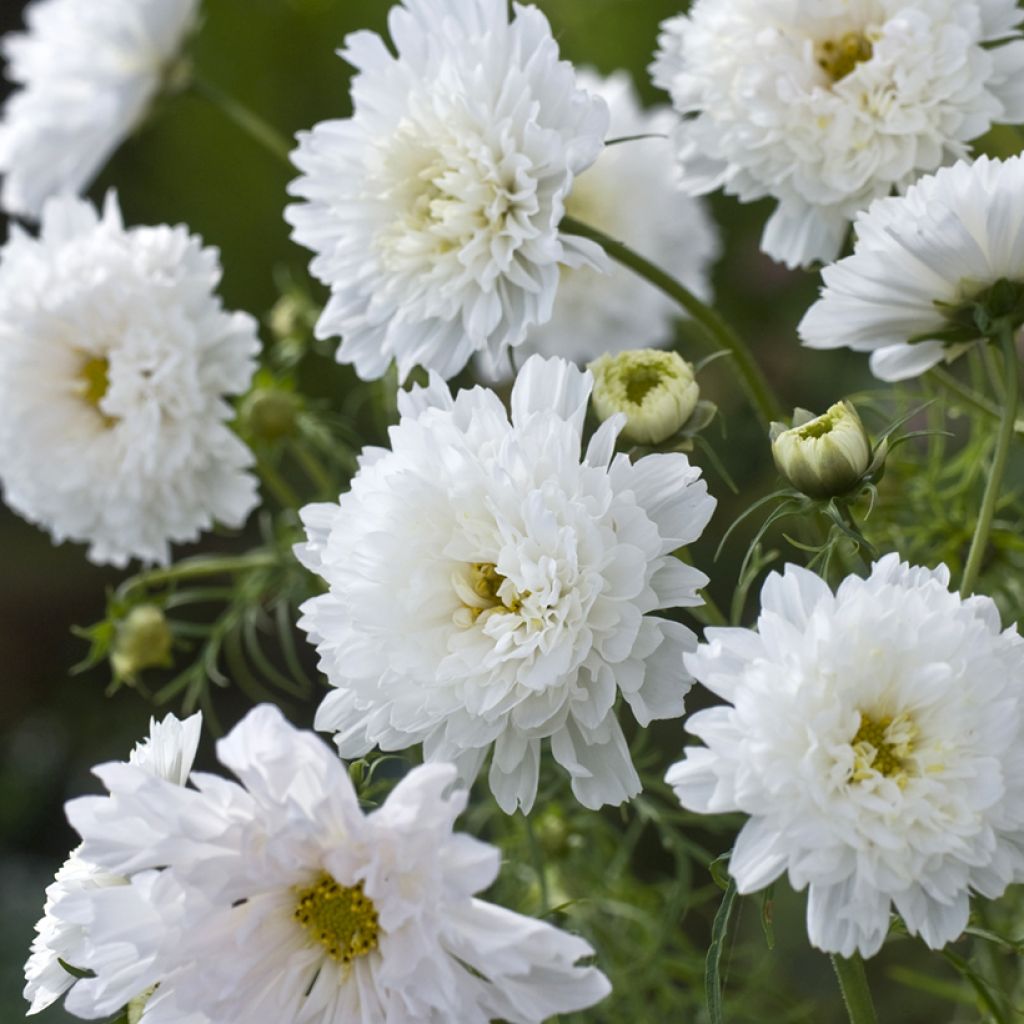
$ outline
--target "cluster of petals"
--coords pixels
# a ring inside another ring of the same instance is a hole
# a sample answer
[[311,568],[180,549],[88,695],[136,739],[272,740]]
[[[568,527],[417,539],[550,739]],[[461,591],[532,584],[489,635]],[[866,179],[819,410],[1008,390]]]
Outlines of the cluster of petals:
[[439,378],[398,398],[402,421],[390,431],[391,450],[367,449],[350,490],[335,504],[314,504],[301,510],[309,542],[296,548],[300,561],[327,581],[328,592],[305,603],[300,624],[319,651],[321,667],[334,687],[317,712],[316,727],[333,732],[343,757],[360,756],[374,747],[397,751],[422,742],[426,759],[455,762],[465,781],[473,780],[492,746],[489,784],[504,811],[533,806],[543,741],[571,776],[574,794],[587,807],[621,803],[641,790],[615,711],[620,694],[640,724],[681,715],[689,681],[681,655],[697,645],[691,630],[653,612],[698,604],[707,577],[671,554],[699,537],[715,506],[697,469],[682,454],[654,454],[635,461],[613,451],[625,417],[607,419],[583,451],[582,431],[593,384],[591,375],[562,360],[532,356],[519,374],[511,394],[511,416],[495,393],[480,387],[453,395]]
[[763,588],[757,630],[709,628],[706,642],[685,660],[696,678],[728,704],[692,715],[686,728],[707,745],[691,748],[666,776],[684,807],[703,813],[742,812],[751,815],[739,835],[728,866],[742,893],[757,891],[787,872],[795,889],[808,888],[807,925],[812,944],[843,956],[876,954],[886,936],[893,907],[911,931],[935,949],[956,938],[967,925],[971,890],[993,899],[1024,877],[1024,643],[1014,627],[1003,630],[996,605],[986,596],[962,598],[948,590],[949,571],[912,567],[890,554],[873,565],[869,578],[848,577],[834,594],[817,575],[793,566],[770,576]]
[[968,154],[968,144],[997,122],[1014,123],[1024,118],[1024,45],[1017,28],[1024,16],[1014,0],[696,0],[689,13],[665,21],[652,74],[684,117],[677,134],[681,186],[696,195],[721,188],[745,202],[769,196],[778,202],[761,238],[763,251],[790,266],[833,260],[839,253],[851,218],[873,200],[909,186],[918,176]]
[[[123,890],[129,884],[126,875],[105,870],[83,855],[80,847],[72,852],[46,891],[44,915],[37,925],[31,953],[25,967],[25,998],[29,1003],[29,1015],[41,1012],[67,992],[66,1009],[87,1019],[103,1014],[98,1008],[107,979],[83,978],[78,980],[63,964],[85,973],[96,967],[106,970],[121,957],[121,986],[112,1003],[115,1011],[140,996],[160,978],[145,976],[145,966],[123,960],[125,950],[96,944],[97,936],[87,927],[89,895],[101,889]],[[140,772],[179,787],[186,784],[200,739],[201,717],[198,713],[181,722],[171,713],[159,723],[151,719],[149,736],[134,747],[128,762]],[[181,1024],[205,1024],[203,1020],[182,1019]]]
[[904,196],[879,199],[855,220],[856,240],[853,254],[822,270],[822,296],[807,312],[798,329],[804,345],[824,349],[843,347],[870,353],[870,367],[879,379],[894,381],[919,375],[960,350],[943,342],[942,335],[955,326],[950,317],[976,302],[984,302],[986,292],[1002,280],[1024,293],[1024,159],[1018,156],[1002,161],[982,156],[972,163],[961,162],[920,179]]
[[[435,1024],[439,1022],[537,1024],[555,1014],[586,1008],[609,993],[608,981],[595,967],[575,963],[594,952],[584,940],[474,897],[497,877],[500,851],[452,829],[467,795],[451,788],[456,774],[450,766],[432,765],[412,769],[376,810],[364,814],[344,764],[326,743],[289,725],[276,708],[264,704],[251,711],[218,746],[218,758],[240,781],[196,772],[189,788],[172,785],[131,765],[107,764],[95,769],[111,794],[69,802],[68,816],[83,838],[82,854],[109,870],[131,876],[129,885],[89,893],[90,927],[98,939],[124,951],[160,979],[141,1016],[142,1024],[176,1024],[198,1013],[219,1024]],[[125,966],[99,965],[95,982],[116,995]],[[110,999],[95,1005],[96,1013],[117,1008]]]
[[286,211],[296,241],[316,252],[310,271],[332,290],[316,329],[321,338],[341,337],[337,357],[366,379],[380,378],[394,359],[403,378],[417,363],[449,379],[481,351],[494,365],[525,338],[530,327],[550,319],[561,267],[603,262],[598,246],[557,231],[573,181],[601,153],[608,122],[606,104],[578,87],[573,66],[561,60],[547,20],[535,7],[517,5],[510,21],[507,0],[407,0],[389,13],[393,54],[378,34],[363,30],[347,37],[341,56],[357,70],[351,86],[353,114],[349,119],[324,122],[300,136],[293,160],[302,173],[290,190],[303,200]]
[[163,564],[170,558],[170,544],[191,541],[216,521],[239,527],[257,502],[252,454],[226,424],[235,414],[226,398],[247,390],[259,348],[255,322],[248,314],[226,312],[215,292],[221,277],[219,255],[181,225],[125,228],[116,198],[111,193],[100,216],[89,202],[68,196],[47,201],[38,238],[15,227],[0,255],[0,483],[6,503],[23,517],[48,529],[56,540],[88,541],[90,560],[124,566],[132,558]]
[[[621,70],[604,79],[590,70],[580,70],[579,85],[606,102],[610,110],[609,142],[594,164],[576,178],[566,202],[566,214],[625,243],[659,266],[706,302],[711,297],[710,268],[720,251],[718,232],[703,201],[677,189],[669,140],[677,119],[669,108],[643,109],[629,73]],[[584,365],[604,354],[640,347],[659,346],[670,342],[679,307],[661,291],[629,269],[614,263],[606,272],[591,266],[561,269],[552,319],[531,329],[517,356],[521,363],[527,355],[560,356]],[[505,376],[507,365],[496,368]]]
[[0,116],[0,205],[8,213],[38,218],[46,199],[62,193],[79,194],[85,190],[113,152],[144,118],[196,17],[200,0],[34,0],[25,10],[26,30],[6,36],[2,45],[7,77],[15,87]]

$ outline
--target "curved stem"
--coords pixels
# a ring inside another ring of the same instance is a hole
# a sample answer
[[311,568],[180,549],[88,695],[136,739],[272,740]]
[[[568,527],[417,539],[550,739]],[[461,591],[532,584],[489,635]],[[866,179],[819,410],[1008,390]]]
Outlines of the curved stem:
[[851,1024],[877,1024],[877,1018],[867,981],[863,961],[857,952],[850,959],[833,954],[830,958],[838,979],[844,1002]]
[[1013,437],[1020,393],[1019,369],[1014,331],[1009,325],[1003,325],[998,336],[1004,359],[1005,399],[1002,410],[994,455],[960,587],[960,595],[966,597],[972,593],[979,577],[983,558],[987,547],[997,503]]
[[230,120],[247,135],[293,170],[289,156],[293,147],[288,138],[239,101],[216,85],[193,73],[190,84],[191,89],[218,108]]
[[215,557],[203,556],[186,559],[166,568],[152,570],[135,575],[122,583],[117,592],[122,597],[138,586],[153,586],[171,583],[187,579],[196,579],[213,576],[234,574],[256,569],[268,568],[282,561],[277,552],[255,551],[244,555]]
[[586,238],[600,245],[610,257],[630,269],[677,302],[704,331],[708,337],[732,355],[742,383],[755,410],[765,425],[782,418],[781,407],[747,345],[715,310],[704,303],[673,277],[623,244],[600,231],[567,216],[561,223],[561,229],[566,233]]
[[[936,382],[962,401],[971,410],[994,420],[1001,419],[1000,407],[983,395],[973,390],[961,382],[949,372],[939,368],[934,368],[928,372],[928,377]],[[1024,434],[1024,417],[1018,417],[1014,426],[1015,433]]]

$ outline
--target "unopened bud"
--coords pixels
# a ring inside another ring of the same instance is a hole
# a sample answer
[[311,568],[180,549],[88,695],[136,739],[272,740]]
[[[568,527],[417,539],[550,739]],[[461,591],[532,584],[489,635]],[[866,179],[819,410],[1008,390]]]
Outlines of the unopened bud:
[[116,678],[131,680],[144,670],[153,667],[165,667],[171,664],[172,633],[162,610],[154,605],[140,605],[133,609],[118,626],[110,655],[110,659]]
[[271,442],[293,435],[296,431],[299,400],[294,394],[279,388],[259,387],[248,394],[241,404],[239,415],[242,433],[258,441]]
[[773,457],[778,470],[796,489],[813,498],[824,499],[846,494],[863,478],[871,462],[871,445],[866,431],[854,406],[845,400],[834,405],[825,414],[815,417],[804,410],[797,410],[792,428],[787,429],[783,424],[773,423],[771,431]]
[[699,397],[699,387],[695,380],[693,367],[676,353],[651,349],[623,351],[615,355],[605,354],[588,366],[596,379],[592,399],[594,411],[602,421],[617,413],[624,413],[628,419],[622,436],[637,443],[656,445],[678,432],[692,415]]

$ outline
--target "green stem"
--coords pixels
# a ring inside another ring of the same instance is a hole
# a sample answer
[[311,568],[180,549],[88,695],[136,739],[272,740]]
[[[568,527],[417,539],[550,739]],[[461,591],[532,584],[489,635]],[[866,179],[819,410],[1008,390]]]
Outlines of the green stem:
[[[961,382],[949,372],[939,368],[935,368],[928,372],[929,377],[959,399],[966,406],[973,411],[994,420],[1001,419],[1001,411],[999,406]],[[1024,418],[1017,418],[1014,427],[1016,433],[1024,434]]]
[[867,981],[863,961],[856,952],[850,959],[833,954],[830,958],[838,979],[844,1002],[851,1024],[877,1024],[877,1018]]
[[141,573],[125,581],[118,589],[118,595],[123,596],[138,586],[155,586],[178,582],[187,579],[191,580],[214,576],[235,574],[256,569],[268,568],[281,562],[276,552],[258,551],[239,556],[208,557],[202,556],[183,560],[167,568]]
[[538,842],[529,816],[524,813],[523,818],[529,851],[540,889],[540,894],[542,906],[542,914],[547,912],[550,906],[548,886],[542,851]]
[[960,587],[960,595],[966,597],[973,593],[980,574],[981,566],[988,543],[994,516],[1013,438],[1020,393],[1019,370],[1014,329],[1005,324],[998,335],[1004,359],[1005,395],[992,465],[988,478]]
[[741,380],[753,407],[766,427],[772,420],[782,420],[781,407],[748,347],[727,322],[712,308],[705,304],[673,277],[623,244],[600,231],[567,216],[561,223],[561,229],[566,233],[586,238],[600,245],[610,257],[630,269],[678,303],[703,330],[708,337],[730,353],[733,358]]
[[217,86],[193,72],[190,87],[194,92],[214,105],[241,130],[270,153],[292,168],[289,155],[293,147],[288,138],[235,98]]
[[296,440],[290,443],[291,450],[307,475],[323,497],[337,497],[337,488],[335,482],[320,461],[306,445],[300,441]]
[[270,462],[263,458],[257,456],[256,463],[257,470],[266,488],[271,492],[282,507],[297,510],[302,507],[305,503],[299,495]]

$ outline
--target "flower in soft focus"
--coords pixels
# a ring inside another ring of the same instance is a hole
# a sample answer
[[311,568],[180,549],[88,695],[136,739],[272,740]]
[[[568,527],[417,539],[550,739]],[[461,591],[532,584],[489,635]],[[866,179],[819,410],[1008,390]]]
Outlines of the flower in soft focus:
[[38,218],[45,200],[60,193],[81,194],[124,139],[142,122],[195,20],[200,0],[34,0],[25,10],[27,31],[6,35],[2,45],[7,77],[15,86],[0,117],[0,173],[3,177],[0,205],[9,213]]
[[856,408],[846,400],[833,405],[826,413],[816,417],[800,409],[791,428],[787,429],[781,424],[772,423],[772,453],[778,472],[798,490],[813,498],[830,498],[848,493],[864,476],[872,461],[871,443]]
[[[643,110],[629,74],[620,71],[604,79],[584,69],[577,80],[585,89],[607,101],[611,114],[608,139],[631,139],[605,148],[593,165],[576,178],[566,202],[567,215],[623,241],[669,273],[704,300],[711,299],[709,270],[720,249],[717,229],[702,201],[680,191],[675,185],[669,138],[677,119],[668,108]],[[591,266],[562,268],[552,319],[532,328],[520,351],[561,357],[583,364],[605,353],[615,353],[639,344],[659,346],[671,341],[674,318],[682,315],[676,303],[629,269],[614,263],[605,274]],[[507,376],[509,367],[504,363],[496,368],[501,377]],[[632,136],[667,136],[633,139]]]
[[399,394],[400,423],[390,431],[391,450],[367,449],[350,491],[336,504],[314,504],[301,510],[309,541],[295,550],[301,562],[326,580],[330,591],[305,603],[300,624],[319,651],[321,668],[335,688],[320,705],[315,726],[333,732],[343,757],[360,756],[375,747],[398,751],[422,741],[426,759],[456,762],[463,780],[473,780],[491,746],[490,786],[503,810],[531,809],[537,789],[542,740],[572,777],[573,792],[586,807],[621,803],[641,790],[614,708],[620,693],[640,724],[681,715],[689,681],[681,657],[697,643],[690,629],[654,614],[660,609],[700,604],[705,575],[672,556],[672,551],[699,538],[716,504],[684,455],[652,455],[633,463],[613,450],[624,416],[605,421],[583,453],[581,436],[593,378],[565,361],[534,356],[523,366],[511,395],[511,419],[496,394],[481,387],[452,396],[435,374],[429,388]]
[[626,415],[626,423],[622,430],[622,436],[637,443],[657,445],[679,431],[691,416],[697,404],[700,392],[694,376],[694,368],[675,352],[642,349],[625,351],[614,356],[605,354],[588,366],[594,378],[593,403],[594,411],[601,420],[607,420],[618,413]]
[[155,926],[127,915],[129,905],[107,890],[94,893],[94,915],[144,962],[152,958],[162,980],[146,1008],[145,1021],[168,1024],[199,1011],[220,1024],[375,1024],[385,1021],[484,1023],[496,1018],[515,1024],[537,1024],[553,1015],[590,1007],[610,992],[608,981],[595,967],[574,965],[594,952],[586,942],[548,925],[473,898],[497,878],[500,850],[451,830],[468,797],[452,787],[456,772],[447,764],[413,768],[378,809],[364,815],[343,762],[319,738],[291,727],[276,708],[266,704],[251,711],[218,747],[219,760],[236,774],[243,785],[206,775],[193,778],[198,791],[181,789],[125,765],[105,765],[96,770],[112,794],[70,802],[68,815],[84,838],[83,853],[113,871],[131,872],[138,903],[166,920]]
[[997,899],[1010,883],[1024,880],[1024,647],[1015,626],[1002,631],[995,602],[984,596],[963,599],[948,589],[949,572],[909,566],[890,554],[873,565],[869,578],[848,577],[834,595],[817,575],[793,566],[768,578],[763,589],[757,629],[707,629],[707,642],[685,660],[698,680],[730,704],[693,714],[686,727],[707,745],[693,748],[666,776],[684,807],[704,813],[743,811],[751,816],[739,834],[728,866],[742,894],[760,890],[787,871],[795,889],[809,888],[807,923],[812,944],[843,956],[876,954],[888,933],[891,906],[932,949],[955,939],[967,925],[970,890]]
[[510,22],[506,0],[409,0],[390,12],[389,25],[396,56],[374,32],[350,34],[341,55],[358,70],[351,87],[354,115],[348,120],[324,122],[302,135],[292,159],[303,173],[290,190],[305,201],[286,210],[295,240],[316,252],[310,271],[332,290],[317,327],[318,338],[341,337],[338,361],[352,364],[363,379],[381,378],[394,358],[403,379],[417,363],[449,379],[478,351],[495,364],[524,339],[530,327],[550,319],[561,266],[605,265],[603,254],[595,244],[557,232],[575,175],[589,166],[602,149],[609,116],[604,102],[579,89],[572,66],[561,60],[546,17],[533,6],[517,6]]
[[879,200],[857,218],[854,253],[822,271],[824,286],[820,299],[807,311],[798,329],[805,346],[822,349],[843,347],[870,352],[871,371],[887,382],[917,376],[959,350],[959,343],[979,339],[1004,318],[1012,329],[1024,322],[1024,158],[1019,156],[1002,161],[981,157],[972,164],[962,162],[921,179],[902,196]]
[[154,604],[138,605],[118,624],[110,653],[110,662],[116,678],[132,681],[145,669],[155,667],[167,667],[172,663],[171,652],[173,636],[163,610]]
[[251,453],[225,423],[234,415],[225,397],[247,390],[259,346],[254,319],[243,313],[225,313],[215,292],[221,277],[218,254],[181,226],[124,228],[115,196],[109,196],[101,218],[88,202],[67,196],[47,202],[37,239],[15,227],[0,255],[0,479],[6,503],[23,517],[48,529],[56,540],[87,541],[91,561],[124,566],[132,558],[165,564],[170,558],[170,543],[191,541],[216,521],[240,527],[258,501]]
[[[104,1011],[97,1011],[95,1002],[106,983],[86,978],[79,980],[62,966],[61,961],[80,971],[90,970],[98,962],[110,966],[121,953],[115,948],[99,948],[73,907],[80,894],[88,894],[100,889],[124,890],[129,882],[124,875],[107,871],[83,857],[80,848],[72,852],[47,890],[43,917],[38,923],[30,957],[26,964],[24,997],[30,1004],[29,1014],[39,1013],[75,986],[65,1002],[71,1012],[84,1016],[102,1016]],[[142,772],[176,786],[184,786],[189,776],[200,737],[202,715],[198,713],[183,721],[168,713],[160,723],[151,719],[149,736],[137,744],[128,761]],[[159,979],[144,976],[145,966],[129,962],[121,962],[122,974],[117,980],[114,1012],[145,991]]]
[[770,195],[779,202],[761,237],[763,251],[790,266],[836,259],[853,216],[875,199],[908,187],[918,176],[969,153],[968,142],[984,134],[994,122],[1014,123],[1024,118],[1024,45],[1016,28],[1024,15],[1014,0],[697,0],[688,14],[665,21],[652,71],[655,83],[668,91],[683,119],[677,134],[681,187],[695,195],[722,189],[746,202]]

